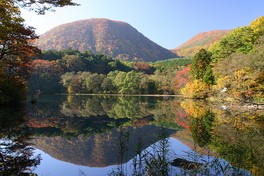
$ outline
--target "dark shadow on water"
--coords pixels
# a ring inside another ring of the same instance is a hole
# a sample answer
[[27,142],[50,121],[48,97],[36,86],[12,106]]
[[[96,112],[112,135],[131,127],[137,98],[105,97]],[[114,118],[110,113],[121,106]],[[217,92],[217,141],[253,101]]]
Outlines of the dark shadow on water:
[[34,150],[30,145],[30,136],[28,132],[27,126],[26,109],[21,105],[11,107],[1,107],[0,112],[0,175],[9,176],[28,175],[32,174],[35,167],[40,164],[40,156],[33,156]]

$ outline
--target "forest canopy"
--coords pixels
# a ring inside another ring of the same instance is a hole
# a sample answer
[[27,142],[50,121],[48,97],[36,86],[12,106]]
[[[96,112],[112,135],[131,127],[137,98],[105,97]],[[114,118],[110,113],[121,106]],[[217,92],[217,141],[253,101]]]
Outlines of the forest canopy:
[[60,51],[51,50],[43,51],[42,54],[41,59],[37,57],[31,63],[32,74],[29,80],[30,89],[32,92],[39,90],[43,93],[68,93],[72,94],[77,93],[96,94],[100,93],[131,94],[173,94],[177,92],[177,90],[174,86],[176,83],[175,78],[175,73],[190,63],[190,60],[186,59],[174,59],[152,63],[142,62],[135,62],[121,61],[102,54],[94,54],[89,51],[81,52],[77,50],[70,49],[66,50]]

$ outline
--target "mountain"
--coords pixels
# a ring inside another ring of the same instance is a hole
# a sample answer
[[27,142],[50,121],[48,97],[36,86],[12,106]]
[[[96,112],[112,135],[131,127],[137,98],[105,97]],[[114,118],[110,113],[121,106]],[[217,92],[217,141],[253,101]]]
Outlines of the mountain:
[[[108,132],[99,134],[91,134],[90,136],[84,135],[80,135],[77,137],[67,138],[60,136],[47,137],[43,136],[35,136],[32,142],[35,147],[43,151],[53,157],[57,159],[79,165],[94,167],[103,167],[125,163],[137,155],[137,151],[140,145],[142,150],[146,148],[156,142],[160,140],[159,136],[162,132],[163,129],[152,125],[136,128],[130,127],[122,128],[123,130],[114,129]],[[167,135],[170,135],[176,132],[175,130],[170,130],[166,130]],[[124,155],[121,161],[121,150],[126,151]],[[125,147],[120,149],[121,144]],[[128,143],[124,143],[125,140]]]
[[58,50],[64,50],[69,48],[76,49],[82,51],[90,50],[95,53],[100,53],[110,55],[115,58],[118,58],[128,60],[133,60],[154,61],[167,59],[177,57],[172,52],[158,45],[147,38],[130,25],[124,22],[119,21],[115,21],[107,19],[100,19],[90,19],[77,21],[61,25],[54,28],[42,35],[40,37],[36,42],[36,44],[40,49],[47,50],[51,49]]
[[190,56],[194,56],[194,54],[198,52],[201,48],[209,49],[210,46],[215,42],[221,39],[224,35],[228,34],[231,30],[212,30],[214,31],[204,32],[200,33],[196,35],[178,47],[174,49],[172,49],[172,52],[180,56],[186,57]]

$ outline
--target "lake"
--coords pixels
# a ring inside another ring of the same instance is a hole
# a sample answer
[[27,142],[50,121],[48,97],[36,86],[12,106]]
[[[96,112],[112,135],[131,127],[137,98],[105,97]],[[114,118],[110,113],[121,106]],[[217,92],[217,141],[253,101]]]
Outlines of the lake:
[[83,176],[126,175],[264,175],[264,112],[259,110],[247,110],[237,107],[227,107],[222,104],[214,104],[203,101],[184,100],[178,97],[124,96],[92,96],[86,95],[74,96],[59,95],[55,96],[42,96],[37,104],[29,104],[18,106],[0,108],[0,168],[3,175],[14,175],[34,173],[39,176]]

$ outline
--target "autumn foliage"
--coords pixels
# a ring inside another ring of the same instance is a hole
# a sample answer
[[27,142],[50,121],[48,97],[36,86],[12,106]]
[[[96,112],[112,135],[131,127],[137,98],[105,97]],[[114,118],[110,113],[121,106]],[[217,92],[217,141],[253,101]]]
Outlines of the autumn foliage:
[[187,65],[189,66],[183,68],[179,71],[176,74],[175,78],[177,82],[176,86],[176,90],[178,91],[186,85],[190,80],[190,65]]
[[180,56],[187,57],[193,57],[199,50],[203,48],[208,50],[211,46],[211,45],[217,41],[218,41],[224,36],[230,32],[232,30],[213,30],[215,31],[203,32],[198,34],[193,37],[189,40],[173,50],[173,52]]
[[24,20],[20,17],[20,13],[19,8],[15,6],[14,2],[10,0],[0,0],[0,24],[1,22],[0,31],[0,88],[0,103],[17,102],[24,98],[27,87],[25,79],[28,77],[30,69],[29,68],[29,57],[36,55],[40,51],[32,45],[31,41],[37,38],[32,27],[28,27],[23,24]]
[[190,98],[206,98],[212,96],[223,98],[229,97],[242,102],[250,102],[254,101],[259,102],[263,102],[263,77],[264,73],[263,66],[263,51],[264,41],[263,37],[264,31],[263,25],[264,18],[260,17],[252,22],[249,26],[241,27],[234,29],[211,46],[210,51],[202,49],[197,53],[193,57],[190,71],[191,79],[181,91],[184,96]]
[[160,46],[148,39],[140,33],[134,28],[130,25],[124,22],[98,18],[96,19],[90,19],[77,21],[61,25],[54,28],[44,34],[40,36],[40,39],[36,41],[36,45],[45,50],[65,50],[71,48],[78,50],[82,52],[87,51],[91,51],[94,53],[102,53],[109,56],[123,60],[146,61],[154,61],[168,59],[176,57],[172,52]]

